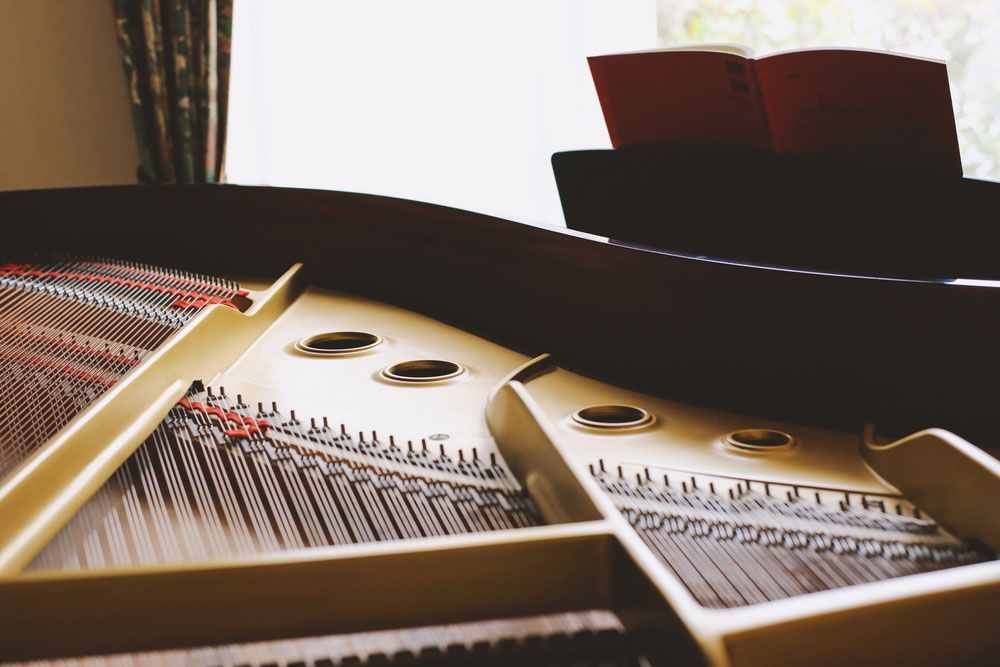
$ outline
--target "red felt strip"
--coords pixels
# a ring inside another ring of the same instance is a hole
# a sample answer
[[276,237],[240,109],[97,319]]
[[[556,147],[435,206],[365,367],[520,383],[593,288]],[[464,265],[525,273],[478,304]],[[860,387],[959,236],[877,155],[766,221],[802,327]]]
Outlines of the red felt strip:
[[[0,275],[5,275],[45,277],[60,279],[71,279],[107,283],[171,294],[180,297],[173,305],[180,308],[194,307],[199,309],[207,305],[217,304],[239,310],[230,299],[178,288],[120,278],[77,273],[45,272],[36,270],[26,271],[21,268],[7,268],[15,265],[6,265],[0,268]],[[191,282],[178,279],[168,278],[180,282]]]
[[138,360],[89,347],[88,346],[80,345],[57,339],[32,334],[10,329],[0,331],[0,334],[7,333],[12,333],[21,337],[42,342],[77,351],[81,351],[116,362],[132,365],[137,364]]
[[109,386],[113,385],[115,381],[91,374],[68,365],[59,365],[53,361],[48,361],[36,356],[32,357],[18,353],[6,351],[0,351],[0,356],[19,359],[26,362],[45,367],[54,369],[72,376],[80,378],[90,382],[102,384]]

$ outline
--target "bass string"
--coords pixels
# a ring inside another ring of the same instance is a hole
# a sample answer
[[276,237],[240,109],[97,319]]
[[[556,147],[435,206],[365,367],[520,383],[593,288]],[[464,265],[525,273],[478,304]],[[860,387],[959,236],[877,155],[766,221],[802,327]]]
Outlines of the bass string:
[[[131,320],[132,331],[118,332],[113,331],[105,333],[105,337],[135,339],[137,333],[142,333],[142,329],[150,329],[150,324],[156,324],[150,322],[148,317],[133,317],[124,319]],[[111,286],[109,290],[106,285],[98,283],[99,287],[105,287],[104,296],[111,299],[128,300],[135,296],[144,297],[140,288],[117,287]],[[81,326],[71,328],[67,326],[65,322],[56,322],[56,329],[85,332],[92,337],[104,328],[101,321],[95,322],[83,322]],[[160,338],[151,345],[145,343],[141,338],[135,342],[144,347],[154,346],[173,331],[170,327],[165,331],[161,331]],[[103,308],[98,310],[103,313],[105,319],[114,318],[118,313],[111,309]],[[58,308],[47,308],[50,318],[58,320],[61,313]],[[164,303],[155,303],[156,308],[164,306],[171,297],[160,295]],[[177,318],[172,312],[170,317],[176,320],[175,325],[182,323],[183,318]],[[136,294],[126,293],[118,294],[115,289],[136,292]],[[91,295],[100,291],[91,289],[86,294]],[[113,274],[109,277],[120,277],[120,274]],[[71,301],[67,307],[73,307]],[[34,322],[38,323],[37,317]],[[40,322],[43,326],[45,321]],[[154,328],[153,335],[156,333]]]
[[[8,369],[4,379],[4,385],[11,390],[6,392],[8,404],[5,416],[7,423],[23,424],[25,420],[44,414],[30,399],[40,402],[50,397],[45,391],[29,391],[27,401],[24,395],[28,384],[26,380],[31,374],[37,375],[39,367],[60,370],[68,367],[86,375],[74,381],[67,381],[54,372],[47,374],[60,382],[63,395],[73,396],[82,393],[83,387],[110,383],[130,368],[134,363],[123,364],[90,365],[94,359],[101,360],[102,356],[94,355],[91,348],[70,342],[67,354],[67,346],[52,345],[42,336],[29,334],[34,323],[28,325],[28,331],[22,330],[28,337],[40,341],[35,346],[23,346],[23,337],[12,344],[23,348],[13,354],[16,359],[31,359],[34,363],[21,363],[20,375]],[[11,359],[11,346],[3,351]],[[59,418],[57,399],[54,416]],[[17,328],[8,327],[5,331],[18,331]],[[34,378],[40,383],[44,378]]]
[[[0,288],[0,331],[8,341],[0,349],[0,386],[5,387],[5,409],[0,425],[0,473],[11,468],[33,450],[173,333],[197,308],[174,309],[175,294],[150,288],[160,287],[179,288],[192,282],[207,296],[230,298],[240,292],[234,283],[220,281],[214,285],[203,276],[198,283],[182,274],[164,275],[150,267],[78,262],[14,266],[19,272],[41,274],[12,276],[11,264],[3,267],[0,276],[8,285]],[[71,276],[87,270],[96,280],[82,282]],[[141,275],[147,287],[122,283]],[[101,351],[94,341],[104,341],[105,351]],[[86,343],[76,344],[79,336]]]
[[[173,294],[156,292],[152,287],[176,287],[177,279],[164,277],[156,280],[144,287],[111,284],[105,283],[87,284],[82,296],[78,294],[78,298],[92,298],[98,296],[102,299],[114,301],[119,304],[118,310],[126,310],[121,304],[145,303],[159,313],[145,313],[134,321],[141,327],[148,327],[148,323],[151,318],[171,323],[176,326],[183,323],[189,315],[188,308],[178,311],[170,305],[176,298]],[[66,289],[62,284],[73,288],[74,278],[40,278],[38,282],[45,283],[52,291],[65,293]],[[118,280],[131,280],[135,276],[124,269],[120,271],[106,271],[102,277]],[[50,271],[63,276],[68,269],[78,270],[78,266],[62,267],[63,271]],[[103,309],[105,314],[113,314],[114,310]],[[53,315],[59,315],[58,310],[53,310]]]
[[[462,471],[480,469],[479,474],[450,472],[444,462],[414,455],[425,467],[401,464],[402,450],[381,445],[374,436],[363,444],[342,433],[321,438],[319,427],[306,431],[294,416],[285,419],[275,410],[251,416],[249,406],[207,393],[192,395],[172,410],[165,421],[31,563],[27,569],[67,569],[154,564],[233,557],[276,550],[405,539],[509,529],[541,523],[537,510],[519,487],[497,471],[504,468],[491,456],[493,475],[486,475],[484,466],[463,459]],[[253,431],[249,437],[235,435],[229,420],[241,419],[263,425],[265,416],[275,426]]]

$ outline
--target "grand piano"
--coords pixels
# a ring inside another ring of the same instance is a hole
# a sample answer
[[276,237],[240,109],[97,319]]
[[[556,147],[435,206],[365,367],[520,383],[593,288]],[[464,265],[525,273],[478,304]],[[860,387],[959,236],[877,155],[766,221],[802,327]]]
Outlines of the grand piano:
[[241,186],[128,186],[0,193],[5,239],[0,266],[2,413],[0,429],[0,660],[99,664],[682,664],[735,665],[992,663],[1000,647],[991,613],[1000,599],[999,461],[995,460],[1000,288],[989,276],[837,271],[669,250],[574,230],[525,224],[417,202],[359,194]]

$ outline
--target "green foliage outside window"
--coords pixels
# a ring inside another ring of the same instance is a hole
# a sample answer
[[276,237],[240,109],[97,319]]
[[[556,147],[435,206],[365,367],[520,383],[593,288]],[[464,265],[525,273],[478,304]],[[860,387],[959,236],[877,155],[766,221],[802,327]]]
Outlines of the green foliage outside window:
[[947,62],[965,175],[1000,180],[1000,1],[991,0],[658,0],[658,33],[662,46],[724,42],[746,44],[762,55],[793,48],[840,46],[870,48],[939,59]]

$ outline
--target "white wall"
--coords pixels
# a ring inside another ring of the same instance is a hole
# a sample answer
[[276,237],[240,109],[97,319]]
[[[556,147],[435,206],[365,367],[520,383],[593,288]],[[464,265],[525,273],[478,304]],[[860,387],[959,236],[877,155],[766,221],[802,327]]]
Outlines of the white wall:
[[134,183],[139,159],[109,0],[0,0],[0,190]]

